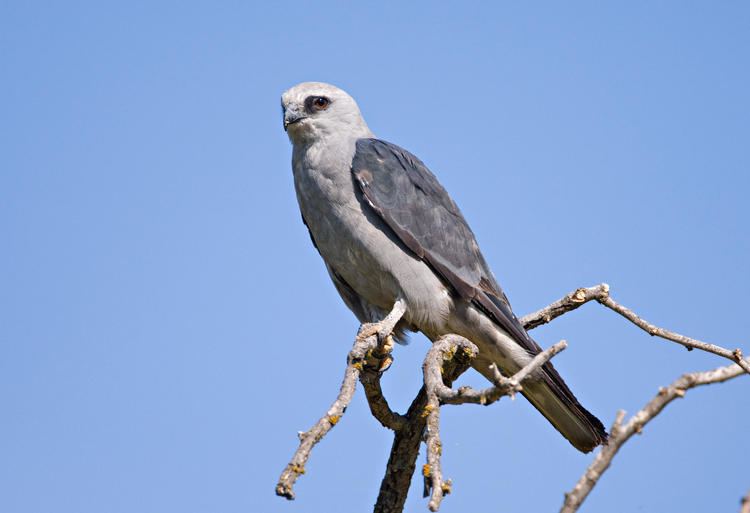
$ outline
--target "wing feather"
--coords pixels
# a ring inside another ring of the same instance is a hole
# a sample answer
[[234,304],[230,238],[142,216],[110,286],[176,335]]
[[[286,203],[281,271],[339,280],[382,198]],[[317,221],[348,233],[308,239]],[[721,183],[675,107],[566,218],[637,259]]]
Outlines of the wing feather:
[[[436,178],[420,160],[407,151],[393,144],[376,139],[359,139],[352,164],[352,173],[365,200],[408,249],[430,266],[453,291],[457,296],[471,302],[506,332],[531,355],[537,355],[542,349],[528,334],[513,312],[507,298],[496,281],[480,251],[475,237],[457,206]],[[587,452],[608,438],[602,423],[579,403],[552,364],[548,361],[543,367],[544,382],[585,427],[588,433],[581,442],[565,434],[576,447]],[[562,432],[566,430],[532,398],[532,402]]]
[[353,175],[366,201],[394,232],[404,245],[418,257],[426,262],[453,290],[459,297],[473,302],[496,322],[530,353],[535,354],[540,351],[539,346],[529,337],[512,311],[505,295],[497,283],[479,249],[475,236],[455,203],[428,168],[415,156],[396,145],[376,139],[359,139],[352,165]]

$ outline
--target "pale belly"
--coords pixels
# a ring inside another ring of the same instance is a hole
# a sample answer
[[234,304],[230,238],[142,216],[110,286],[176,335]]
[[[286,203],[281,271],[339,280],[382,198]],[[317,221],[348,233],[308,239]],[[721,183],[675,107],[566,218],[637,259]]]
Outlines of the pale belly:
[[434,341],[446,334],[453,333],[466,337],[480,347],[480,356],[474,365],[483,373],[491,377],[490,363],[496,362],[504,369],[513,371],[530,359],[523,349],[469,302],[454,298],[440,278],[423,262],[401,245],[377,214],[367,205],[361,204],[350,176],[338,177],[321,173],[300,173],[296,175],[295,183],[301,211],[321,255],[329,267],[377,314],[371,321],[379,320],[391,310],[396,300],[403,299],[406,303],[405,321]]
[[454,303],[444,284],[424,262],[417,258],[399,243],[377,215],[358,199],[351,181],[330,188],[317,182],[298,184],[298,198],[303,216],[321,255],[325,261],[361,298],[384,314],[389,312],[397,299],[404,299],[407,305],[406,322],[427,334],[445,332],[447,328],[446,321]]

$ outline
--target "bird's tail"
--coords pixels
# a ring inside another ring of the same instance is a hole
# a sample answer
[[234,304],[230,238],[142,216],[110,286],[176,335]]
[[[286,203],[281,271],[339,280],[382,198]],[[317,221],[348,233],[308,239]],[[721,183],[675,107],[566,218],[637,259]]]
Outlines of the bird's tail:
[[532,404],[574,447],[583,452],[588,453],[598,445],[606,443],[608,436],[602,422],[581,405],[550,362],[542,366],[542,379],[536,380],[530,379],[523,383],[522,393]]
[[[581,405],[550,362],[547,362],[542,368],[522,383],[522,393],[537,410],[577,449],[585,453],[592,451],[596,446],[607,443],[608,435],[601,421]],[[491,356],[493,347],[484,343],[480,349],[480,356],[484,352],[486,357],[477,359],[472,364],[476,370],[492,381],[495,372],[489,367],[492,362],[500,363],[502,359]]]
[[[589,452],[597,446],[606,442],[608,435],[602,423],[592,414],[581,405],[555,369],[551,362],[547,362],[533,375],[522,384],[522,393],[532,404],[574,447],[583,452]],[[488,331],[483,330],[476,342],[483,343],[484,348],[480,347],[480,354],[485,353],[484,362],[494,362],[507,372],[518,371],[519,360],[510,357],[514,350],[523,348],[529,357],[538,354],[542,349],[529,335],[515,316],[505,298],[494,294],[487,293],[475,299],[481,309],[489,315],[499,329]],[[483,362],[476,362],[474,367],[492,380],[486,368],[482,370]]]

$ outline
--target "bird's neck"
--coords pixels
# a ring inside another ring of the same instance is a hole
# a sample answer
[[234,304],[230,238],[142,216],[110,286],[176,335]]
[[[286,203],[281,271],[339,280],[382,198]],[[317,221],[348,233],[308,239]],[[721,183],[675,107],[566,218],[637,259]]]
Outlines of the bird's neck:
[[348,171],[351,166],[351,162],[355,152],[356,138],[339,138],[333,139],[320,139],[302,144],[295,144],[293,150],[293,168],[296,172],[303,169],[308,172],[325,173],[343,169]]
[[338,167],[349,170],[356,148],[356,143],[358,139],[375,137],[365,124],[357,129],[340,133],[321,133],[313,140],[295,141],[293,145],[293,168],[303,167],[309,169],[320,169],[334,167]]

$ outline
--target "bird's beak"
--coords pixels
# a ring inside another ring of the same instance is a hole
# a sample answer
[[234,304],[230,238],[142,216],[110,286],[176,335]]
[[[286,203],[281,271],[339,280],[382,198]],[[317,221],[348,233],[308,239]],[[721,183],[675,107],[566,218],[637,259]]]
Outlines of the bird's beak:
[[284,126],[284,130],[287,131],[289,126],[302,120],[306,118],[305,113],[300,112],[298,108],[292,105],[284,109],[284,118],[283,122]]

